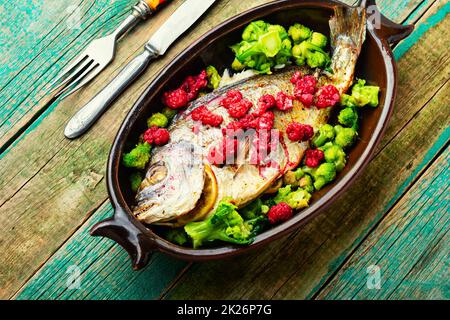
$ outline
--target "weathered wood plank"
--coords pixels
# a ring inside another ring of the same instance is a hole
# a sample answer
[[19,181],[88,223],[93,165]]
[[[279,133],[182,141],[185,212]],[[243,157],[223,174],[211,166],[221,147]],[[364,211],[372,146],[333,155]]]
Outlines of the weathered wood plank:
[[[110,126],[113,125],[111,126],[118,125],[113,122],[108,122],[99,129],[94,131],[90,137],[95,136],[95,134],[100,135],[108,135],[116,129],[112,130],[111,130]],[[79,167],[77,162],[81,159],[75,158],[77,159],[72,159],[72,157],[76,154],[71,154],[66,156],[67,162],[74,168],[72,169],[77,169],[81,172],[85,171],[83,166],[86,164],[81,164]],[[80,192],[86,193],[86,197],[90,197],[91,198],[97,196],[94,194],[98,194],[99,189],[89,190],[85,190],[87,189],[80,185],[77,187],[81,190]],[[103,150],[99,150],[99,147],[104,148],[108,148],[107,143],[108,142],[103,142],[100,141],[99,145],[95,146],[93,149],[97,150],[98,153],[102,155],[104,162],[104,157],[106,157],[106,150],[102,149]],[[38,131],[42,128],[41,127],[49,123],[47,119],[44,119],[43,123],[39,126],[37,126],[35,130],[37,131],[41,134],[45,132],[44,130]],[[85,212],[81,213],[84,207],[86,211],[90,209],[86,209],[88,208],[92,208],[91,204],[81,204],[82,208],[80,208],[78,215],[83,215],[84,213]],[[236,10],[236,12],[243,10],[244,6],[240,3],[241,7],[237,7],[235,6],[232,8],[227,7],[227,11],[228,9],[232,10]],[[53,138],[52,144],[54,149],[54,145],[62,142],[58,139],[62,138],[59,136]],[[25,177],[24,180],[21,180],[26,182],[29,178],[34,176],[35,174],[31,173],[30,174],[31,170],[24,175],[29,177]],[[67,119],[67,115],[68,114],[64,115],[59,114],[59,116],[55,118],[52,118],[52,121],[55,121],[55,119]],[[41,174],[39,170],[42,166],[42,164],[40,165],[36,165],[36,167],[33,163],[33,166],[35,166],[32,170],[37,170],[38,175]],[[54,197],[56,198],[61,196],[62,192],[60,191],[64,188],[61,187],[61,190],[57,191]],[[47,258],[47,253],[41,254],[43,253],[38,253],[40,254],[40,258],[38,259],[44,259],[44,261],[46,256]],[[86,147],[84,146],[88,143],[83,141],[81,143],[77,145],[81,148]],[[57,130],[61,130],[61,128],[54,128],[51,126],[50,130],[53,130],[53,134],[59,134],[54,132]],[[50,113],[49,118],[54,117],[56,116],[54,114],[59,110],[55,110],[55,112]],[[133,100],[133,96],[129,97],[128,95],[127,100],[123,99],[121,101],[123,102],[128,100]],[[29,150],[31,146],[27,145],[24,149],[21,150],[28,150],[28,154],[30,154]],[[24,144],[21,141],[14,149],[18,148],[19,147]],[[100,247],[101,252],[107,252],[104,247]],[[109,117],[110,118],[112,117],[111,113],[108,113],[105,117],[105,118]],[[66,153],[68,148],[67,148],[63,150],[62,149],[61,154]],[[87,156],[89,159],[94,155],[92,155],[88,153]],[[121,273],[117,273],[117,277],[119,277],[123,275]],[[47,134],[47,139],[44,141],[48,141],[48,137],[52,137],[52,135],[48,136]],[[213,21],[212,24],[217,23],[217,16],[214,23]],[[54,245],[52,241],[50,241],[50,246]],[[234,14],[231,10],[229,13],[230,15]],[[58,240],[63,237],[61,236],[63,235],[56,235],[61,238],[58,239]],[[137,92],[133,92],[134,96],[136,96]],[[96,198],[100,201],[101,201],[101,197]],[[42,297],[49,297],[44,294]],[[117,112],[117,108],[114,108],[115,112]],[[107,146],[105,147],[102,146],[103,143]],[[53,197],[50,202],[54,202]],[[30,182],[30,184],[34,184],[34,180],[33,182]],[[46,239],[42,241],[48,241],[50,240]],[[109,277],[113,279],[112,281],[114,281],[114,277]],[[29,139],[27,136],[24,140]],[[30,134],[34,134],[34,132],[30,132]],[[48,181],[48,177],[45,179],[43,179]],[[42,186],[43,182],[42,181],[40,185]],[[117,113],[116,115],[112,115],[116,117],[117,117]],[[13,191],[14,188],[9,189]],[[59,296],[61,297],[65,297],[64,294],[63,296]],[[249,5],[247,2],[245,5]],[[67,106],[65,110],[68,110]],[[59,155],[55,156],[59,158]],[[97,166],[99,165],[95,164],[93,165]],[[31,267],[27,269],[31,269],[33,267]],[[129,273],[132,270],[128,270]],[[95,274],[95,271],[93,271],[93,274]],[[64,277],[63,273],[61,276]],[[123,116],[123,113],[120,115]],[[12,165],[10,171],[12,168],[13,170]],[[48,194],[48,191],[45,193]],[[96,140],[100,140],[102,139],[98,139]],[[42,150],[41,148],[41,152],[43,152]],[[55,169],[51,169],[49,170],[53,170]],[[25,269],[21,271],[23,272]],[[98,281],[94,282],[98,283]],[[126,103],[123,104],[127,105]],[[35,161],[37,160],[32,159]],[[94,162],[97,161],[96,159]],[[58,175],[61,174],[60,172]],[[35,179],[36,177],[32,178]],[[399,128],[401,127],[400,125]],[[57,242],[56,240],[55,243]]]
[[[448,282],[449,271],[448,266],[438,264],[433,269],[428,260],[439,260],[446,256],[448,265],[448,256],[450,221],[450,204],[449,189],[450,169],[449,165],[450,155],[448,147],[406,195],[394,206],[376,229],[352,256],[330,283],[318,297],[320,299],[384,299],[395,297],[408,298],[450,299],[450,286]],[[408,292],[420,291],[420,295],[410,295],[406,292],[400,293],[397,289],[401,286],[408,288]],[[416,275],[426,270],[427,282],[417,281]],[[379,268],[379,273],[370,275],[370,279],[367,271],[374,267]],[[379,286],[375,285],[371,280],[379,281]]]
[[[404,193],[440,149],[446,145],[449,139],[448,124],[448,88],[444,87],[436,94],[436,87],[426,85],[423,89],[434,92],[421,104],[422,98],[412,99],[408,93],[414,87],[417,94],[425,94],[422,90],[410,84],[415,82],[411,77],[430,79],[434,74],[443,81],[448,78],[449,70],[448,63],[441,65],[443,69],[429,73],[423,69],[418,73],[422,63],[432,68],[428,62],[449,59],[438,52],[447,48],[444,34],[448,28],[448,21],[442,21],[428,30],[420,40],[399,62],[399,68],[401,75],[397,107],[389,131],[382,144],[381,152],[376,156],[357,183],[333,206],[304,229],[242,260],[235,260],[229,264],[220,263],[196,264],[179,280],[178,284],[166,297],[181,299],[194,298],[279,298],[309,298],[336,272],[349,253],[358,245],[389,209]],[[216,274],[227,274],[226,278],[218,278]],[[430,61],[416,61],[421,57]],[[436,144],[430,148],[431,142]],[[426,16],[422,21],[428,21]]]
[[95,216],[74,234],[71,240],[60,249],[37,277],[27,285],[17,298],[22,299],[57,299],[61,298],[68,299],[91,299],[101,297],[101,299],[127,299],[131,297],[140,297],[144,299],[154,299],[158,297],[163,289],[165,289],[185,266],[185,262],[180,261],[161,254],[155,254],[147,267],[138,272],[130,272],[130,263],[128,255],[115,243],[105,238],[101,239],[91,237],[88,232],[93,224],[112,215],[112,208],[107,202],[96,212]]
[[89,41],[96,37],[105,35],[118,26],[135,2],[129,0],[101,1],[57,1],[41,0],[34,2],[25,2],[19,5],[11,1],[3,3],[2,21],[14,21],[18,23],[2,24],[1,41],[4,45],[0,47],[1,74],[0,87],[0,149],[40,110],[40,103],[45,97],[49,90],[49,83],[67,63],[83,49]]

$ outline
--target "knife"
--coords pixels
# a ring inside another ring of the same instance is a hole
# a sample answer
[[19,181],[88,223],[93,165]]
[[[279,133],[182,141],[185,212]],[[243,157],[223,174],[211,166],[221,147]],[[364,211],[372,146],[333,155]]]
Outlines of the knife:
[[101,115],[124,90],[137,79],[138,76],[145,71],[148,66],[150,61],[164,54],[174,41],[193,25],[216,0],[186,0],[153,35],[145,45],[143,53],[138,56],[125,66],[114,79],[91,100],[72,117],[65,127],[64,134],[67,138],[72,139],[79,137],[89,129]]

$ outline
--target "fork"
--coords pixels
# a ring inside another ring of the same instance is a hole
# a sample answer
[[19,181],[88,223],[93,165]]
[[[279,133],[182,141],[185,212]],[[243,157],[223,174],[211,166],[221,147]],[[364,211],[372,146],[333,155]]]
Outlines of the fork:
[[53,87],[60,82],[51,92],[54,98],[65,98],[81,88],[89,82],[95,77],[114,59],[117,40],[128,31],[138,24],[139,21],[144,20],[154,13],[159,5],[168,0],[140,0],[133,8],[131,13],[120,25],[114,32],[102,38],[95,40],[88,45],[86,49],[73,60],[49,86]]

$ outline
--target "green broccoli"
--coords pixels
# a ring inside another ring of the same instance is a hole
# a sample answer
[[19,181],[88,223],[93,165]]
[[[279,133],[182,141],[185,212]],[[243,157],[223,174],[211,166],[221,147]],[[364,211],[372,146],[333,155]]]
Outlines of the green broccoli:
[[309,40],[311,43],[323,49],[326,47],[327,43],[328,40],[326,36],[322,34],[317,32],[313,32],[310,39]]
[[270,25],[269,23],[267,30],[269,32],[274,31],[278,32],[279,35],[282,40],[288,39],[289,36],[286,30],[283,26],[279,25]]
[[305,63],[312,68],[319,68],[317,67],[323,68],[327,67],[331,61],[330,56],[324,51],[319,47],[307,41],[304,41],[292,47],[292,55],[295,59],[297,65],[304,65]]
[[342,106],[347,107],[354,108],[358,106],[357,103],[356,99],[352,96],[347,94],[342,94],[341,96],[340,103]]
[[161,128],[166,128],[169,122],[168,118],[162,113],[154,113],[151,117],[147,119],[147,126],[150,128],[154,126],[160,127]]
[[340,146],[344,149],[350,147],[355,142],[358,135],[356,130],[352,128],[345,128],[339,125],[338,125],[334,127],[336,134],[336,136],[334,142],[338,145]]
[[268,28],[268,24],[262,20],[258,20],[258,21],[251,22],[244,30],[242,35],[242,39],[245,41],[257,41],[261,35],[262,35],[267,32]]
[[313,188],[311,178],[309,175],[305,174],[301,168],[298,168],[294,171],[287,171],[283,176],[283,181],[284,185],[290,185],[293,187],[299,187],[305,190],[310,193],[314,191]]
[[130,182],[132,191],[135,192],[137,192],[142,182],[143,178],[141,173],[139,172],[133,172],[129,177]]
[[250,203],[240,210],[238,211],[245,220],[253,219],[261,215],[262,213],[261,208],[263,205],[262,199],[258,198]]
[[289,205],[293,209],[299,209],[307,207],[309,205],[309,201],[311,197],[310,193],[300,188],[299,187],[296,191],[292,191],[292,185],[288,185],[279,189],[277,195],[273,199],[276,205],[283,202]]
[[208,88],[213,89],[217,89],[219,86],[221,80],[221,76],[219,74],[217,70],[214,66],[210,65],[206,68],[206,70],[208,81]]
[[312,140],[312,144],[315,148],[320,147],[326,143],[333,140],[335,137],[335,131],[333,127],[329,124],[324,124],[326,125],[321,126],[319,130],[315,135]]
[[169,229],[165,234],[165,239],[173,243],[177,244],[181,246],[185,245],[188,241],[188,238],[186,233],[183,228],[178,228],[174,229]]
[[208,219],[198,222],[191,222],[184,226],[184,229],[193,242],[193,247],[197,248],[206,243],[218,240],[236,244],[250,244],[253,240],[252,233],[253,225],[245,222],[236,210],[236,206],[226,201],[221,201],[216,210]]
[[324,157],[326,162],[335,164],[336,170],[338,172],[339,172],[343,170],[346,164],[346,155],[341,146],[329,142],[320,148],[324,153]]
[[379,103],[378,97],[380,89],[378,86],[371,86],[365,85],[367,81],[359,79],[357,83],[353,86],[352,91],[352,95],[356,101],[357,105],[361,107],[367,105],[373,107],[377,107]]
[[141,169],[144,169],[150,158],[151,145],[149,143],[145,142],[144,143],[140,143],[133,149],[128,153],[125,153],[123,156],[122,162],[125,167]]
[[312,34],[311,30],[305,26],[301,25],[300,23],[296,23],[288,29],[288,33],[290,37],[291,37],[295,44],[297,44],[301,42],[310,38]]
[[275,57],[280,50],[281,50],[282,40],[278,31],[271,31],[260,36],[258,40],[258,44],[261,51],[267,57],[272,58],[270,57]]
[[231,67],[234,71],[242,71],[245,67],[245,65],[240,62],[236,57],[232,62]]
[[325,185],[331,182],[335,179],[336,175],[336,168],[334,164],[325,162],[320,165],[316,168],[304,167],[303,170],[308,173],[310,173],[314,181],[314,187],[317,191],[318,190],[322,189]]
[[355,130],[358,130],[358,122],[359,118],[357,110],[354,108],[349,107],[342,109],[339,113],[338,118],[338,122],[344,126],[349,127]]
[[169,122],[173,120],[173,119],[177,113],[177,110],[172,109],[168,107],[165,107],[162,111],[161,113],[164,115],[165,115]]
[[307,192],[311,194],[314,190],[313,180],[311,176],[307,174],[306,174],[300,179],[299,183],[299,187],[303,189]]
[[275,57],[275,65],[287,65],[292,64],[290,60],[292,56],[292,44],[290,40],[285,38],[282,42],[280,51],[279,51]]

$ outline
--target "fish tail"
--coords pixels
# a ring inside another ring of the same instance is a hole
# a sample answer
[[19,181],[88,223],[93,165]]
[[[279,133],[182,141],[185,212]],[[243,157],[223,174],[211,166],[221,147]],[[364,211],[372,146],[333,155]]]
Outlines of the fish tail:
[[330,21],[331,43],[332,47],[334,48],[340,45],[342,41],[347,42],[347,44],[352,46],[357,52],[359,54],[366,35],[366,9],[359,7],[354,7],[350,8],[342,6],[335,7],[333,19],[332,17]]
[[331,60],[331,68],[333,71],[333,82],[341,94],[346,92],[353,82],[355,66],[366,36],[366,9],[359,7],[350,7],[336,6],[334,16],[330,19],[329,26],[330,24],[331,43],[333,54]]

